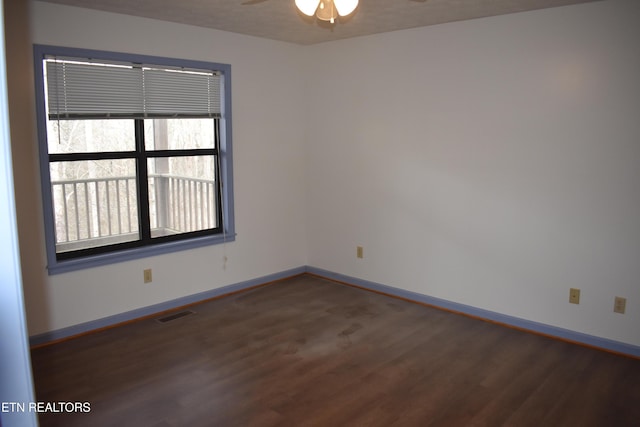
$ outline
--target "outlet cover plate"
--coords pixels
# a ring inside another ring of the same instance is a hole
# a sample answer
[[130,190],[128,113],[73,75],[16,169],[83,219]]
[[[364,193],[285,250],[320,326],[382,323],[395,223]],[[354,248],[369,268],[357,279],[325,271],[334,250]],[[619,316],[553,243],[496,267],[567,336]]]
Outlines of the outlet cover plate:
[[614,312],[622,314],[624,314],[626,309],[626,298],[616,296],[615,298],[614,305]]
[[579,304],[580,302],[580,289],[574,288],[570,288],[569,302],[573,304]]

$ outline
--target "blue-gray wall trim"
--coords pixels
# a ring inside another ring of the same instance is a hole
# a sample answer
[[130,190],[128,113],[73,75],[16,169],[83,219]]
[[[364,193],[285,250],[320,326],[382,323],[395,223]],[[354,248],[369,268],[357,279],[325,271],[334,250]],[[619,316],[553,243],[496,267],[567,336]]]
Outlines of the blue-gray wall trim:
[[640,358],[640,346],[620,342],[503,314],[437,298],[406,290],[310,266],[304,266],[233,284],[142,308],[53,331],[29,337],[31,346],[35,346],[115,325],[210,299],[301,274],[308,273],[346,284],[436,307],[517,328],[572,342]]
[[405,299],[452,311],[517,328],[576,343],[599,348],[640,358],[640,346],[620,342],[540,323],[519,318],[450,301],[429,296],[422,294],[345,275],[318,268],[307,266],[306,272],[347,284]]
[[35,346],[45,344],[54,341],[67,338],[141,318],[146,317],[166,311],[178,308],[228,294],[244,290],[274,281],[283,279],[305,273],[306,269],[304,266],[229,285],[176,299],[95,320],[72,326],[36,335],[30,337],[30,345]]

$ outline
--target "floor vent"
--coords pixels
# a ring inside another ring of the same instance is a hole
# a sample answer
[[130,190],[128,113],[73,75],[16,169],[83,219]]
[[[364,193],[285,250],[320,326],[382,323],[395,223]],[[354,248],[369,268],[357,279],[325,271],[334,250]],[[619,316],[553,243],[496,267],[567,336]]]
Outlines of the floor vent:
[[189,315],[194,314],[194,312],[189,310],[185,311],[183,311],[176,313],[163,317],[156,319],[159,323],[165,323],[184,317]]

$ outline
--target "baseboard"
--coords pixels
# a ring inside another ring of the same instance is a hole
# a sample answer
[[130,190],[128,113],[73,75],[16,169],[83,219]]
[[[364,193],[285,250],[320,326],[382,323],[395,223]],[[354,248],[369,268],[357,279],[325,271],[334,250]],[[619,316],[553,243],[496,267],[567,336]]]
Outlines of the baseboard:
[[592,347],[637,358],[640,358],[640,346],[624,343],[519,318],[410,291],[310,266],[303,266],[191,295],[88,322],[32,336],[29,340],[32,347],[43,345],[114,326],[208,300],[243,291],[275,281],[306,273],[372,291],[454,312],[507,326],[586,346]]
[[95,320],[29,337],[30,346],[35,347],[51,343],[122,324],[200,302],[246,290],[272,282],[305,273],[307,268],[303,266],[226,286],[164,302]]
[[640,346],[620,342],[586,334],[499,313],[441,299],[406,290],[361,279],[310,266],[306,266],[306,272],[315,275],[346,284],[414,302],[439,308],[507,326],[586,346],[600,349],[640,359]]

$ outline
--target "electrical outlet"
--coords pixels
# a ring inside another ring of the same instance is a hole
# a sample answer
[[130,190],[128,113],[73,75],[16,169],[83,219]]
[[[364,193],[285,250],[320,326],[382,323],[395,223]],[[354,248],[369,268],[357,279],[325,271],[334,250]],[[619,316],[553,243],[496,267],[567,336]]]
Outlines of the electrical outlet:
[[580,302],[580,289],[574,288],[570,288],[569,302],[573,304],[579,304]]
[[614,302],[614,309],[613,311],[617,313],[624,314],[626,309],[626,298],[616,296]]
[[357,258],[362,259],[363,257],[363,246],[357,246]]
[[144,283],[151,283],[152,281],[152,269],[145,269],[144,272]]

